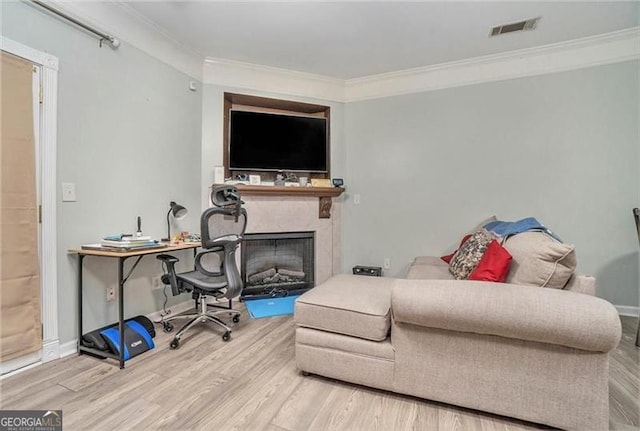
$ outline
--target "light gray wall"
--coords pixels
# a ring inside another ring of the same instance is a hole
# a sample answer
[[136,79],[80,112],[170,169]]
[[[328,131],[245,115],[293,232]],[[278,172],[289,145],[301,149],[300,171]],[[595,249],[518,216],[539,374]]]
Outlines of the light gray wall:
[[[402,276],[415,255],[441,255],[451,250],[465,232],[486,217],[494,214],[505,221],[534,216],[576,247],[580,272],[597,276],[597,294],[617,305],[638,306],[638,247],[631,216],[631,207],[636,206],[640,191],[638,121],[638,62],[628,62],[561,73],[346,104],[345,113],[345,134],[348,201],[344,206],[343,267],[348,269],[357,264],[382,266],[384,257],[391,257],[392,267],[387,275]],[[361,195],[361,205],[353,205],[354,194]]]
[[342,177],[345,172],[344,117],[344,104],[330,101],[300,97],[291,95],[260,92],[239,88],[226,87],[221,85],[205,84],[203,90],[202,139],[202,165],[201,186],[204,191],[202,205],[205,209],[209,204],[206,194],[214,179],[214,166],[223,166],[223,125],[224,97],[225,92],[241,94],[247,94],[256,96],[318,104],[330,107],[331,111],[331,177]]
[[[23,2],[2,2],[2,35],[59,58],[57,185],[59,332],[62,343],[76,338],[76,257],[67,253],[67,249],[99,241],[104,235],[135,231],[136,216],[141,216],[143,231],[157,239],[166,235],[166,215],[170,200],[175,200],[192,210],[187,218],[173,226],[174,230],[198,231],[200,200],[200,165],[202,92],[189,92],[188,85],[192,78],[142,52],[123,41],[119,49],[99,48],[97,39]],[[92,329],[115,321],[117,317],[117,302],[106,302],[106,287],[117,283],[116,260],[87,257],[85,261],[85,329]],[[126,295],[126,315],[133,316],[161,309],[164,301],[162,290],[151,291],[150,279],[161,271],[159,261],[145,257],[127,284]],[[76,183],[77,202],[61,202],[60,185],[63,181]],[[169,305],[186,298],[169,298]],[[191,255],[186,251],[182,256],[192,262]]]

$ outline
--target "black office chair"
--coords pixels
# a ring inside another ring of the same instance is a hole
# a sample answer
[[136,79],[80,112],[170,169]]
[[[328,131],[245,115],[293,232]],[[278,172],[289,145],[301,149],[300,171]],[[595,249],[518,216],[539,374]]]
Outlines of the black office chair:
[[[638,238],[638,239],[640,245],[640,209],[638,208],[633,208],[633,213],[635,221]],[[639,315],[638,327],[637,329],[635,345],[639,347],[640,347],[640,317]]]
[[[236,324],[239,320],[240,312],[231,307],[232,298],[239,296],[244,286],[236,262],[235,253],[244,236],[247,220],[246,210],[241,207],[242,203],[237,189],[232,186],[217,186],[212,192],[212,202],[215,206],[204,211],[201,217],[201,238],[203,250],[195,256],[195,270],[176,274],[175,263],[180,260],[170,255],[160,255],[156,258],[162,261],[166,271],[162,278],[164,284],[170,284],[174,296],[184,292],[192,292],[192,296],[196,303],[196,313],[176,315],[162,320],[164,332],[170,332],[174,329],[170,321],[179,318],[192,317],[176,334],[170,344],[171,349],[178,348],[183,334],[198,322],[209,321],[221,326],[225,331],[221,339],[228,341],[231,335],[231,329],[224,321],[217,317],[218,314],[229,314]],[[209,311],[210,304],[205,301],[209,295],[217,299],[229,299],[229,307],[219,307],[215,310]]]

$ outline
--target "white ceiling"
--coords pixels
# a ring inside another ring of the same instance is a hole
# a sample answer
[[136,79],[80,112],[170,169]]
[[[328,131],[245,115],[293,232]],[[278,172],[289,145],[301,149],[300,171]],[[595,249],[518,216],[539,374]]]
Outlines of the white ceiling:
[[[489,2],[485,1],[463,2],[442,1],[418,2],[381,1],[371,2],[320,2],[314,1],[280,2],[132,1],[125,3],[137,13],[160,28],[169,36],[204,57],[237,61],[292,70],[341,79],[348,79],[483,56],[570,40],[639,26],[639,1],[569,2],[547,2],[529,1]],[[537,30],[488,38],[490,27],[522,20],[541,16]]]

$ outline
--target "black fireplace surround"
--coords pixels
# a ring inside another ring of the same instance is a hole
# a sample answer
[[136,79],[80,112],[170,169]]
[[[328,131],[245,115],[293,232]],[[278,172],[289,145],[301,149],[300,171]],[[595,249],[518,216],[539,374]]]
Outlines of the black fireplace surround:
[[297,295],[305,292],[314,286],[315,278],[314,274],[315,264],[315,232],[279,232],[277,233],[245,233],[241,247],[241,276],[244,284],[241,299],[256,299],[281,296]]

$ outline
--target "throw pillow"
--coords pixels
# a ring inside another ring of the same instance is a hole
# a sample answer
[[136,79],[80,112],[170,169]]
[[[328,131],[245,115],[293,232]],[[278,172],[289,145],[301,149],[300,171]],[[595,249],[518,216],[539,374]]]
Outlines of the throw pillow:
[[512,258],[508,251],[495,240],[492,240],[489,244],[484,254],[480,260],[477,266],[470,274],[468,278],[470,280],[488,281],[499,282],[504,282],[508,273]]
[[442,260],[447,263],[450,263],[451,260],[455,254],[462,246],[471,236],[471,234],[466,234],[461,241],[459,246],[457,250],[452,253],[441,257]]
[[543,232],[530,231],[514,235],[508,238],[503,245],[512,256],[513,261],[505,282],[510,283],[562,289],[574,272],[577,265],[574,246],[560,242]]
[[491,241],[495,239],[495,236],[483,229],[473,233],[469,239],[463,244],[453,257],[449,265],[449,270],[454,277],[459,280],[468,279],[469,275],[477,266],[488,247]]
[[491,222],[497,221],[496,215],[489,217],[480,222],[477,226],[467,233],[463,238],[459,246],[455,251],[450,254],[440,257],[444,262],[449,263],[457,251],[471,235],[471,233],[475,232],[482,229],[485,225]]

